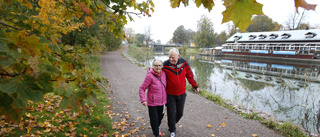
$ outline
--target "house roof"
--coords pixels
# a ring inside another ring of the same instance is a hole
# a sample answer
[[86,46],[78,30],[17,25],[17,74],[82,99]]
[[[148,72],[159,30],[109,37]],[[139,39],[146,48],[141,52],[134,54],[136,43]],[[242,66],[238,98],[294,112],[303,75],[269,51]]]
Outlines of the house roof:
[[309,30],[299,30],[283,31],[279,31],[259,32],[255,32],[241,33],[237,33],[230,37],[226,42],[229,43],[233,43],[236,39],[239,43],[248,42],[290,42],[294,41],[298,42],[302,41],[301,42],[309,41],[311,42],[313,41],[320,42],[320,29],[311,29]]

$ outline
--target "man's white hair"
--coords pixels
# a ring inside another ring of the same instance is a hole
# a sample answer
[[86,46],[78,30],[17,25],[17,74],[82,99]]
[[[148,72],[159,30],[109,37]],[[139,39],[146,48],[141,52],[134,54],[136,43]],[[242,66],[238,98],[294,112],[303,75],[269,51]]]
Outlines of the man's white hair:
[[177,48],[173,48],[169,50],[169,54],[173,52],[177,53],[178,56],[179,54],[179,50]]

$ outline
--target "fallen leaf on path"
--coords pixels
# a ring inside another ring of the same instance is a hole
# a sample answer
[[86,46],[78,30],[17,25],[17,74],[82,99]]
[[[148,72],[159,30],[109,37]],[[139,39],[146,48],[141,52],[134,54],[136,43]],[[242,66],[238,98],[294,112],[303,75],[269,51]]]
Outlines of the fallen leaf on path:
[[211,134],[212,137],[216,136],[214,135],[216,134]]
[[258,137],[258,135],[256,134],[252,134],[252,137]]
[[224,127],[227,125],[224,123],[222,123],[221,126]]
[[184,127],[181,125],[179,125],[179,128]]
[[205,127],[209,128],[213,127],[209,124]]
[[227,115],[225,118],[224,116],[224,119],[228,119]]

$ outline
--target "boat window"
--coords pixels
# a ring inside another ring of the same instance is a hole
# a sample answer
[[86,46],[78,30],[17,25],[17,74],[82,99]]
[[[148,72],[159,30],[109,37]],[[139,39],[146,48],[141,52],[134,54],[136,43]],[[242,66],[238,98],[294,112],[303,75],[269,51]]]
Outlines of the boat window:
[[264,39],[268,36],[262,34],[260,36],[259,34],[259,39]]
[[251,40],[255,39],[256,37],[256,35],[250,35],[249,38]]
[[295,48],[294,44],[286,44],[285,46],[285,50],[294,50]]
[[247,49],[249,49],[249,44],[246,44],[245,47]]
[[238,49],[238,45],[234,45],[233,48],[234,49]]
[[320,51],[320,44],[314,44],[314,46],[313,46],[315,51]]
[[290,50],[295,50],[295,45],[293,44],[292,43],[289,47]]
[[309,32],[305,34],[305,38],[312,38],[318,34],[311,32]]
[[273,34],[269,35],[270,39],[276,39],[278,36],[278,34]]
[[292,36],[290,35],[292,34],[285,33],[281,35],[282,37],[282,39],[287,39]]

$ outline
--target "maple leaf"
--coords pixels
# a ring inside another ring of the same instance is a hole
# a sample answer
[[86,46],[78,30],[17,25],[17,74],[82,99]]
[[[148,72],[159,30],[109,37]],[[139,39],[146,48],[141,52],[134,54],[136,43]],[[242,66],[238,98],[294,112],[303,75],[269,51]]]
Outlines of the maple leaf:
[[262,8],[263,5],[257,2],[255,1],[257,0],[225,0],[224,5],[226,6],[226,10],[221,14],[223,14],[223,18],[222,23],[228,22],[232,20],[235,25],[236,26],[243,32],[251,23],[251,21],[252,15],[256,14],[257,15],[263,15]]
[[172,8],[176,8],[179,7],[181,2],[186,6],[188,6],[188,1],[182,0],[170,0],[171,6]]
[[213,0],[196,0],[193,2],[195,2],[197,7],[199,8],[201,5],[202,3],[203,5],[207,10],[208,8],[209,13],[211,11],[214,5],[215,5]]
[[297,13],[298,11],[298,7],[301,7],[307,10],[315,10],[315,9],[317,5],[309,4],[304,0],[295,0],[295,5]]

